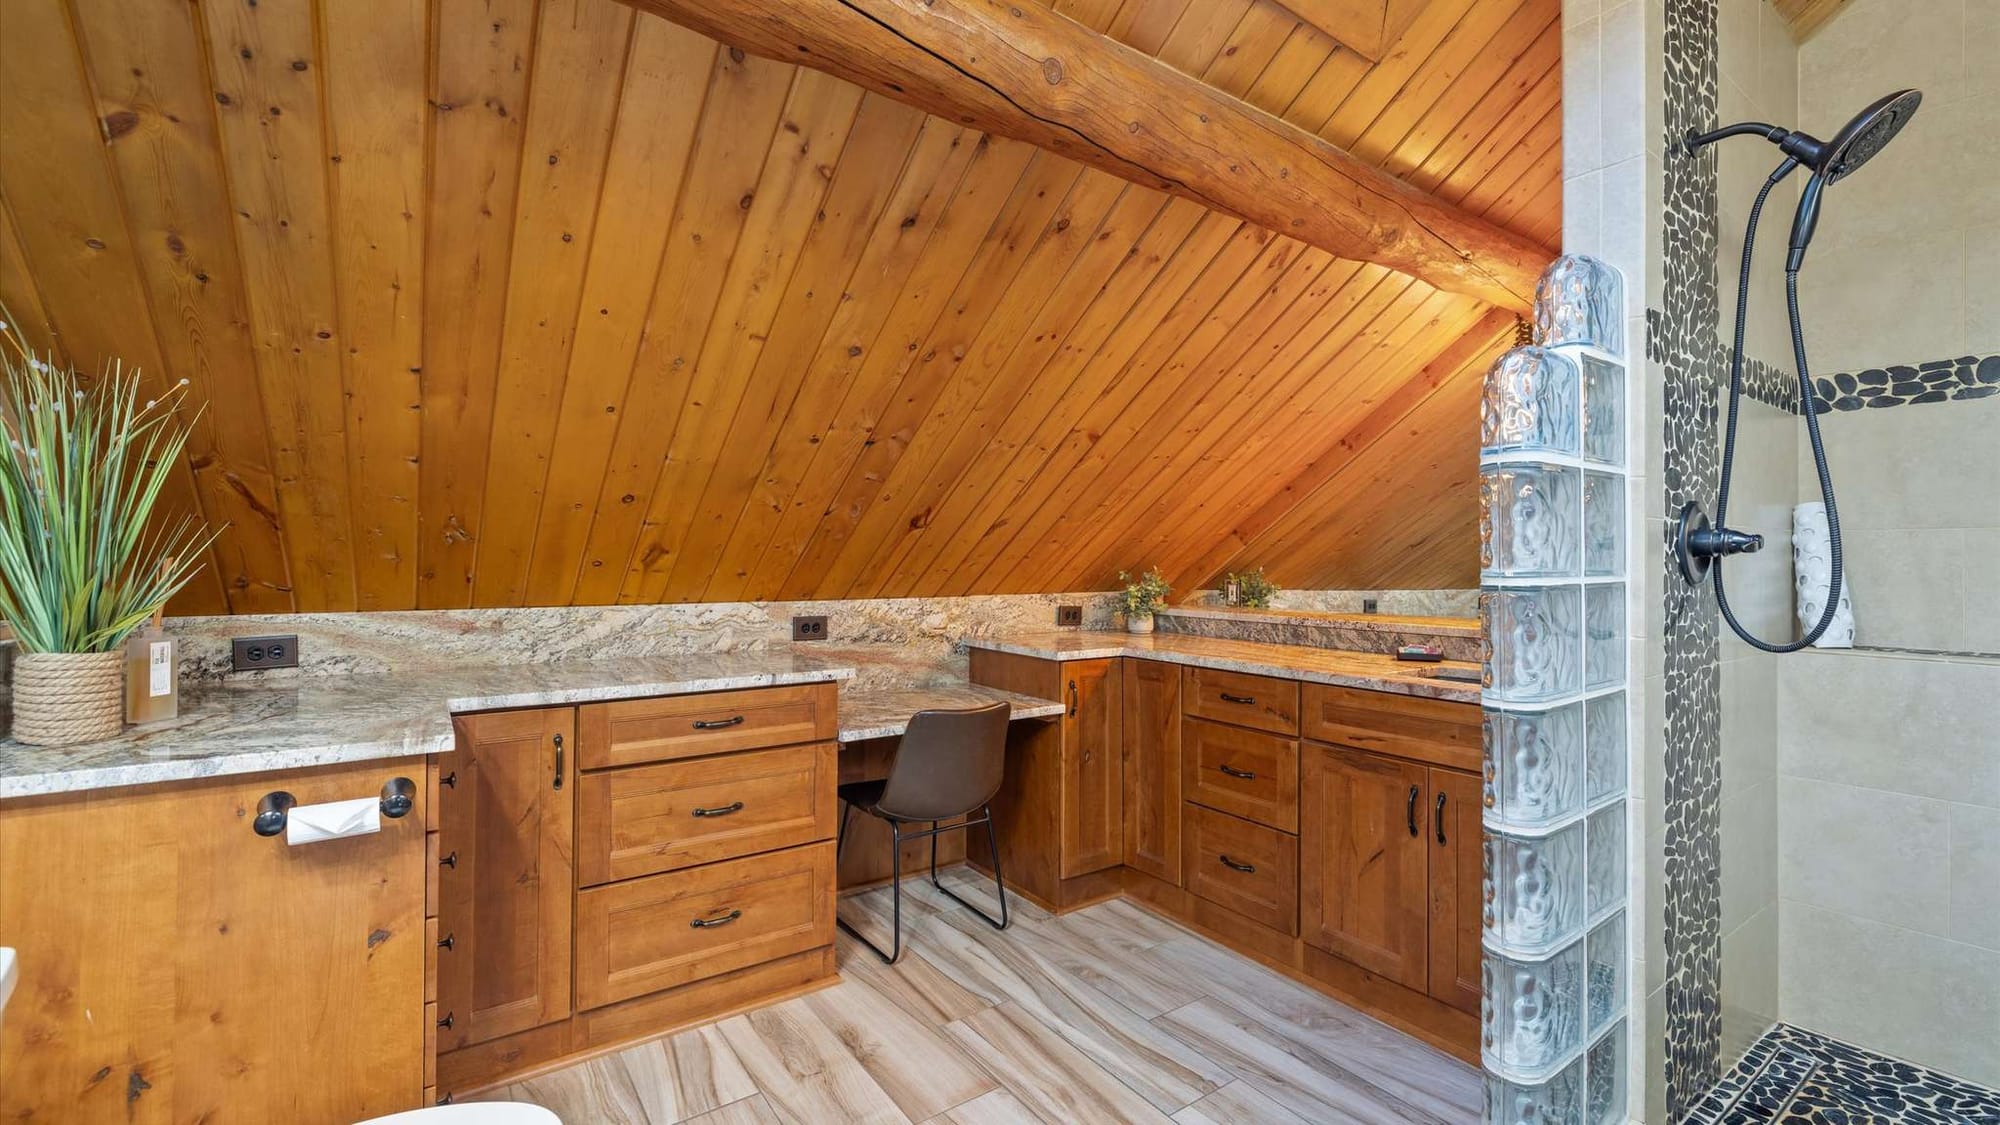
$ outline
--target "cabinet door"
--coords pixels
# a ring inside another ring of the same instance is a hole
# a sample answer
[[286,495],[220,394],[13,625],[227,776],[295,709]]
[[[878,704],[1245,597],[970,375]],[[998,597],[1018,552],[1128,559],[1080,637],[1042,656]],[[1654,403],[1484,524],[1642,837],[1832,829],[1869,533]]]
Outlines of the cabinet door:
[[1429,875],[1429,993],[1437,999],[1474,1014],[1479,1013],[1481,1000],[1481,912],[1483,852],[1480,808],[1481,784],[1479,776],[1449,769],[1428,769],[1430,786]]
[[1124,778],[1124,865],[1180,885],[1181,811],[1180,675],[1177,666],[1149,660],[1127,660],[1122,671]]
[[1062,665],[1065,710],[1063,721],[1063,806],[1061,876],[1068,878],[1120,865],[1123,855],[1123,794],[1119,660],[1072,661]]
[[440,1051],[447,1051],[567,1018],[571,1011],[572,900],[574,888],[572,851],[575,778],[573,708],[552,708],[462,716],[456,720],[457,751],[441,761],[443,771],[454,780],[440,789],[440,847],[457,861],[440,874],[439,927],[452,938],[451,948],[439,952],[438,993]]
[[1414,989],[1425,989],[1428,977],[1426,868],[1429,846],[1423,802],[1429,780],[1424,766],[1344,748],[1311,744],[1303,773],[1301,913],[1304,939],[1311,944]]

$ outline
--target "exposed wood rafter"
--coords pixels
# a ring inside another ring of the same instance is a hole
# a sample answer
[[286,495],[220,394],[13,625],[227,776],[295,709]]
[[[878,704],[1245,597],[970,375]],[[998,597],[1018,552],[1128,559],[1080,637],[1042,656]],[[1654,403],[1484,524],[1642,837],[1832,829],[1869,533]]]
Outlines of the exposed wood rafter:
[[626,0],[633,5],[760,55],[816,68],[968,126],[1030,143],[1144,186],[1161,189],[1293,237],[1343,258],[1375,262],[1450,291],[1509,308],[1526,309],[1549,252],[1531,240],[1453,207],[1317,137],[1039,5],[977,0]]

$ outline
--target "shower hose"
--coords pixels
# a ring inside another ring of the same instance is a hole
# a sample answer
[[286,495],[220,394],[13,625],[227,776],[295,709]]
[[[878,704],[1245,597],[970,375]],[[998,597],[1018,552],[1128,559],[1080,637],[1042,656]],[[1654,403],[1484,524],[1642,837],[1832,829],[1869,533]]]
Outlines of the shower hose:
[[[1798,301],[1798,270],[1788,264],[1785,280],[1790,332],[1799,385],[1800,401],[1827,518],[1830,548],[1831,576],[1825,606],[1817,623],[1798,641],[1778,645],[1756,637],[1735,617],[1726,595],[1723,559],[1717,558],[1713,567],[1713,585],[1720,614],[1741,640],[1762,651],[1781,654],[1799,651],[1821,638],[1836,616],[1843,579],[1843,552],[1839,519],[1818,420],[1818,402],[1809,372]],[[1799,165],[1796,159],[1788,157],[1767,177],[1750,210],[1742,252],[1731,361],[1730,391],[1716,510],[1715,527],[1726,528],[1740,403],[1743,390],[1743,360],[1754,243],[1760,214],[1770,192]]]

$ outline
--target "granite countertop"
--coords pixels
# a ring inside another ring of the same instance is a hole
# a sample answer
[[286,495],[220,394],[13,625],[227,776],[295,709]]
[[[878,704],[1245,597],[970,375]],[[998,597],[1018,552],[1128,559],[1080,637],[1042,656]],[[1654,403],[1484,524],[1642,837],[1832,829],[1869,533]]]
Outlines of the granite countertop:
[[614,661],[571,661],[265,680],[188,687],[176,719],[129,729],[117,738],[76,746],[43,749],[0,740],[0,799],[407,756],[450,750],[453,744],[452,713],[843,680],[856,675],[852,662],[785,650],[628,658]]
[[1054,660],[1071,660],[1138,657],[1191,666],[1263,675],[1430,698],[1478,703],[1481,684],[1435,679],[1429,673],[1444,670],[1479,675],[1478,664],[1456,661],[1429,663],[1400,662],[1387,655],[1170,634],[1132,634],[1117,632],[1050,630],[970,637],[964,642],[970,647]]
[[840,742],[851,742],[902,735],[914,713],[926,709],[964,709],[999,701],[1010,703],[1012,719],[1040,719],[1062,715],[1063,703],[974,684],[941,682],[900,688],[842,688],[840,703]]
[[1159,610],[1160,615],[1287,625],[1332,627],[1373,632],[1428,634],[1442,636],[1477,638],[1481,633],[1477,618],[1382,614],[1345,613],[1240,607],[1186,606]]

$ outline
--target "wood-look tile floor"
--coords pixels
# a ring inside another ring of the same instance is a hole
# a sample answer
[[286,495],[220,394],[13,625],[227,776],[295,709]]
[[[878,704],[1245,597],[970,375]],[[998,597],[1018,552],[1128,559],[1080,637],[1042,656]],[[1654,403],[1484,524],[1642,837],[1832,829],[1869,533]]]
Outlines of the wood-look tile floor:
[[[1000,933],[917,879],[904,883],[904,959],[891,968],[843,934],[837,955],[844,980],[834,987],[644,1043],[489,1092],[488,1099],[543,1103],[570,1125],[729,1125],[881,1123],[1073,1125],[1138,1122],[1198,1125],[1359,1123],[1457,1125],[1480,1116],[1481,1090],[1477,1070],[1128,902],[1110,901],[1058,918],[1010,896],[1014,925]],[[889,891],[882,889],[842,900],[842,916],[887,947]],[[990,908],[990,886],[962,868],[943,875],[959,894]]]

